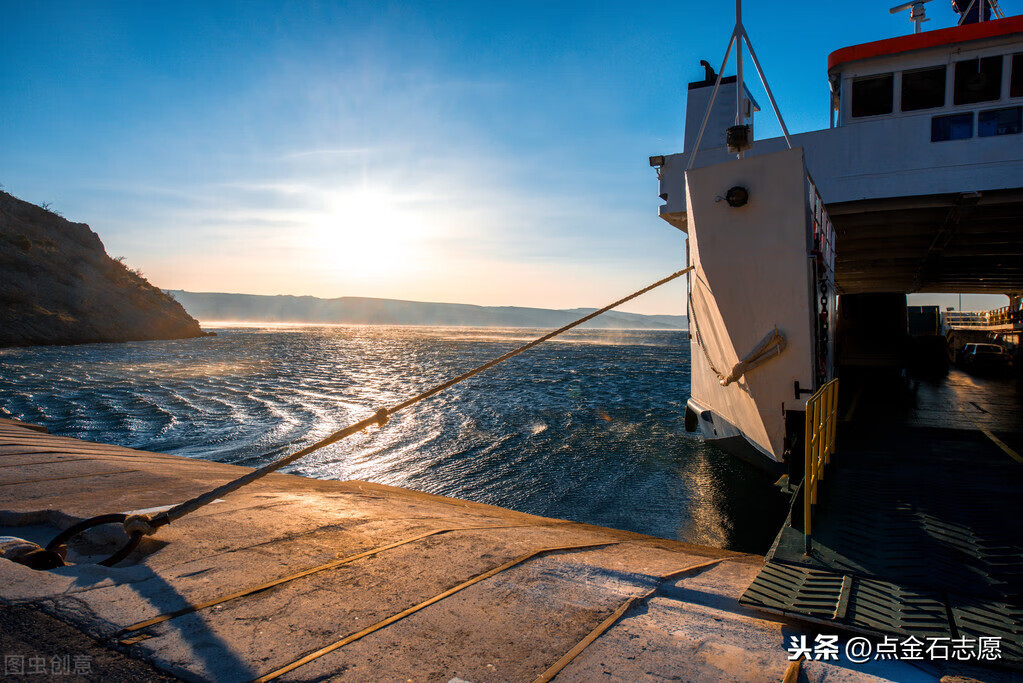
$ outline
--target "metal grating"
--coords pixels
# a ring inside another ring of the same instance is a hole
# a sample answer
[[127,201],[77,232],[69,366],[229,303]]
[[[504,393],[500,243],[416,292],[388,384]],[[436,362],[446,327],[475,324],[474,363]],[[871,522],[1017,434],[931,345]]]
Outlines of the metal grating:
[[951,636],[951,631],[944,602],[936,593],[921,591],[874,579],[856,578],[846,618],[842,623],[855,629],[888,634],[913,635],[921,639],[927,636]]
[[959,634],[976,638],[982,636],[992,636],[1001,638],[1001,651],[1004,658],[1011,661],[1023,662],[1023,606],[976,599],[958,595],[950,596],[951,610]]
[[1018,501],[1023,498],[1023,468],[981,439],[960,430],[913,430],[887,434],[864,434],[842,443],[822,487],[810,556],[804,553],[802,530],[788,523],[781,531],[764,569],[740,599],[741,604],[866,634],[944,638],[999,636],[1003,662],[1023,665],[1023,518],[1018,513]]
[[740,599],[740,603],[773,612],[810,617],[815,621],[824,620],[850,630],[880,634],[951,637],[952,633],[943,600],[936,594],[904,587],[887,582],[772,562],[768,563]]
[[767,609],[771,611],[802,614],[830,619],[834,617],[839,607],[843,584],[843,575],[808,568],[769,562],[759,574],[740,599],[740,603]]

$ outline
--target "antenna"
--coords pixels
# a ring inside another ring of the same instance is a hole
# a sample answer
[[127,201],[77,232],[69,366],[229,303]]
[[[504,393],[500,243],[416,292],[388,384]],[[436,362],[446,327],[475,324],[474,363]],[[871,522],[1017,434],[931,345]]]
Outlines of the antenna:
[[[994,12],[995,16],[1000,19],[1004,19],[1005,17],[998,4],[997,0],[979,0],[980,4],[977,13],[977,22],[981,22],[985,21],[985,3],[987,8]],[[957,25],[963,26],[978,0],[972,0],[966,8],[960,11],[958,8],[958,3],[954,2],[953,7],[961,16]]]
[[921,24],[926,21],[930,21],[925,16],[925,11],[924,4],[932,0],[911,0],[911,1],[889,9],[890,14],[893,14],[910,9],[910,19],[914,24],[914,34],[921,33]]
[[[721,85],[724,70],[728,64],[734,45],[736,51],[737,77],[736,125],[726,131],[726,143],[730,151],[737,153],[738,158],[742,159],[744,150],[751,146],[750,128],[746,123],[746,116],[742,43],[746,45],[749,55],[767,95],[780,126],[788,148],[793,149],[789,133],[748,35],[742,23],[741,0],[735,0],[736,14],[736,23],[730,38],[722,64],[716,76],[715,84],[687,166],[686,171],[692,168],[704,134],[716,98]],[[714,70],[707,64],[708,76]],[[925,2],[930,0],[919,0]]]

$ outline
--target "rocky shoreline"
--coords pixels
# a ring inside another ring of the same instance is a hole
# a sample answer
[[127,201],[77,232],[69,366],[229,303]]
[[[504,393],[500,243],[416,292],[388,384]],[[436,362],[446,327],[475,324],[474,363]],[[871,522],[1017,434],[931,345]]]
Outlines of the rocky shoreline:
[[100,238],[87,224],[72,222],[45,208],[20,200],[5,192],[0,192],[0,347],[176,339],[205,336],[199,325],[174,298],[149,283],[142,274],[108,255]]

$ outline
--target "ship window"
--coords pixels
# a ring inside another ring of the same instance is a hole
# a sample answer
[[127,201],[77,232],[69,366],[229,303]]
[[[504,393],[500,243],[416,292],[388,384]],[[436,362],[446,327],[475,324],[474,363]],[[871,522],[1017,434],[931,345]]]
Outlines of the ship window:
[[932,125],[931,138],[932,142],[967,139],[971,138],[973,134],[973,113],[968,113],[940,116],[932,118]]
[[893,112],[893,74],[889,73],[881,75],[855,79],[852,86],[852,117],[861,117],[888,114]]
[[1003,56],[995,56],[962,61],[955,64],[954,104],[958,105],[997,100],[1000,96],[1000,92]]
[[1023,107],[1016,107],[978,112],[978,137],[987,137],[1000,135],[1019,134],[1023,128]]
[[946,67],[944,66],[906,72],[902,74],[901,105],[902,111],[913,111],[944,106],[945,97]]
[[1010,88],[1010,97],[1019,97],[1023,96],[1023,53],[1019,53],[1012,56],[1012,66]]

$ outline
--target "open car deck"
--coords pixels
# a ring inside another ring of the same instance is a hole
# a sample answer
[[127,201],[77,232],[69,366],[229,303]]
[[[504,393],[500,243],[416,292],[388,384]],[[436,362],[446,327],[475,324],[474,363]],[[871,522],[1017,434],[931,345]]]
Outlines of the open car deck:
[[1023,668],[1023,518],[1019,515],[1023,492],[1023,462],[1017,450],[1023,426],[1019,388],[1012,380],[980,380],[954,369],[946,380],[936,383],[919,382],[911,390],[909,404],[890,394],[890,400],[852,406],[853,420],[839,425],[837,450],[826,470],[813,519],[810,554],[805,553],[800,497],[769,555],[767,565],[740,600],[744,604],[876,636],[914,637],[924,643],[992,637],[1000,638],[1000,664]]

